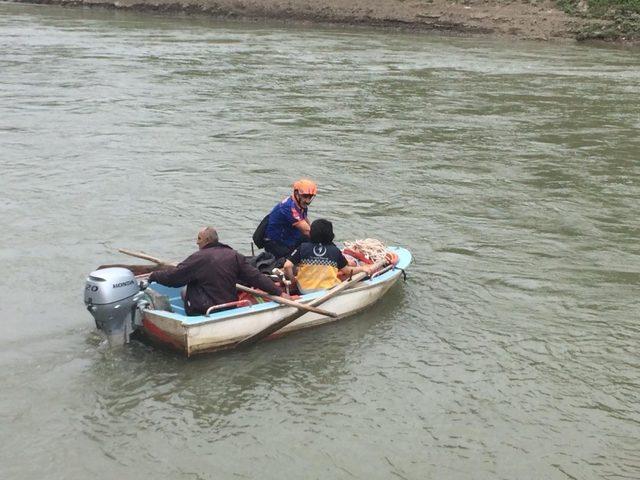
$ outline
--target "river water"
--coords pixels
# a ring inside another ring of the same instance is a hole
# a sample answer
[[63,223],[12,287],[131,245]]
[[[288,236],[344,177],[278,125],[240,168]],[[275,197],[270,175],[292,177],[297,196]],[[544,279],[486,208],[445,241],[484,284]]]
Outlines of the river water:
[[[0,4],[0,216],[1,222],[0,479],[164,478],[169,479],[282,478],[640,479],[640,57],[637,50],[434,36],[372,30],[219,21],[205,18]],[[81,301],[85,275],[101,263],[130,262],[116,250],[122,246],[177,260],[194,251],[196,230],[209,223],[217,227],[222,240],[247,253],[252,229],[273,204],[288,194],[290,182],[303,175],[316,179],[321,188],[309,214],[333,220],[338,240],[372,237],[409,248],[415,257],[406,282],[398,285],[373,309],[343,322],[256,346],[251,350],[188,360],[135,342],[119,353],[104,348]]]

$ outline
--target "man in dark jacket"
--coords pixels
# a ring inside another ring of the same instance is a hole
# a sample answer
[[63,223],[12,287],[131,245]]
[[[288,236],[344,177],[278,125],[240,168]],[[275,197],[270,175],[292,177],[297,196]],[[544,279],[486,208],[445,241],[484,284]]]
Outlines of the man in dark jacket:
[[180,287],[186,285],[185,308],[187,315],[203,315],[210,306],[237,301],[236,283],[241,283],[263,290],[272,295],[282,295],[282,290],[272,282],[269,278],[247,263],[246,258],[227,245],[219,243],[217,231],[211,227],[206,227],[198,233],[197,243],[199,250],[174,267],[152,273],[149,277],[149,283],[156,282],[169,287]]

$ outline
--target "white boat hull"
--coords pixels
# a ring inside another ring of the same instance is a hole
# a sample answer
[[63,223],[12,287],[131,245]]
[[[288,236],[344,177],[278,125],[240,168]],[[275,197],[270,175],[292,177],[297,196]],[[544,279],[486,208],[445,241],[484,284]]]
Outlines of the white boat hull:
[[[297,308],[269,302],[217,313],[210,316],[188,317],[170,312],[155,310],[144,310],[141,332],[151,341],[179,351],[187,356],[232,348],[241,340],[296,312]],[[306,313],[268,338],[272,338],[296,331],[336,321],[357,313],[371,306],[383,296],[397,281],[402,274],[401,269],[395,269],[346,290],[322,304],[322,309],[338,314],[335,318],[311,312]],[[320,291],[316,294],[306,295],[297,301],[308,303],[324,293]],[[403,269],[410,261],[411,257],[407,250],[399,249],[406,253]]]

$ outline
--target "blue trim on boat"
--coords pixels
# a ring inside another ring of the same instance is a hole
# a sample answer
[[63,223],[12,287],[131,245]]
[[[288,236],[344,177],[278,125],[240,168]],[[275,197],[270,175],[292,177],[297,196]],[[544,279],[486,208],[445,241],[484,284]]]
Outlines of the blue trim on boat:
[[[162,311],[155,311],[166,317],[180,321],[186,325],[195,325],[201,323],[208,323],[214,321],[275,308],[284,307],[274,302],[259,303],[246,307],[237,308],[214,313],[207,317],[203,315],[199,316],[186,316],[184,312],[184,308],[180,293],[181,289],[163,286],[152,282],[151,287],[157,292],[168,297],[174,312]],[[398,274],[398,269],[405,269],[412,262],[412,255],[407,249],[400,247],[388,247],[388,249],[396,253],[399,258],[397,265],[392,269],[384,273],[369,280],[363,281],[363,285],[373,285],[387,281],[393,276]],[[301,296],[299,299],[305,301],[314,299],[324,295],[325,291],[319,291]]]

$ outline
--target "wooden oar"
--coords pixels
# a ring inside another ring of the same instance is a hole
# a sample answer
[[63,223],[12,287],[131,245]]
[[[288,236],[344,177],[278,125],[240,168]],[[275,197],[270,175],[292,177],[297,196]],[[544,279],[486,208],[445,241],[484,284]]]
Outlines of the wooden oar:
[[155,264],[157,265],[140,265],[118,264],[108,264],[102,265],[96,269],[112,268],[114,267],[125,268],[133,272],[135,276],[145,275],[158,270],[165,268],[165,265]]
[[371,275],[371,279],[372,279],[394,268],[396,266],[392,264],[390,264],[381,269],[376,271]]
[[[298,311],[274,323],[255,333],[250,335],[237,343],[235,348],[240,348],[247,347],[254,344],[273,333],[281,329],[306,313],[302,311]],[[318,306],[332,298],[342,291],[355,285],[362,279],[368,276],[364,271],[353,276],[350,280],[346,280],[331,289],[324,295],[312,301],[307,305],[314,306]]]
[[174,266],[178,265],[174,262],[171,262],[155,257],[146,254],[142,252],[131,251],[126,249],[118,249],[118,251],[127,255],[147,260],[155,263],[159,265],[168,266]]
[[240,284],[236,284],[236,288],[245,292],[262,297],[281,304],[291,306],[303,310],[335,318],[338,316],[337,314],[326,310],[317,308],[311,305],[298,302],[278,296],[272,295],[262,291],[245,286]]

